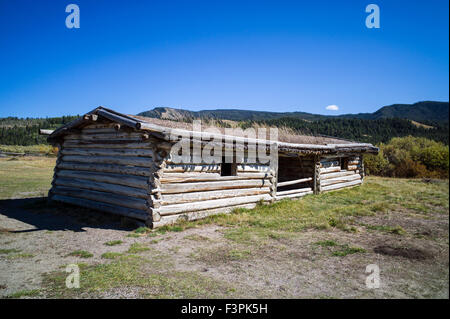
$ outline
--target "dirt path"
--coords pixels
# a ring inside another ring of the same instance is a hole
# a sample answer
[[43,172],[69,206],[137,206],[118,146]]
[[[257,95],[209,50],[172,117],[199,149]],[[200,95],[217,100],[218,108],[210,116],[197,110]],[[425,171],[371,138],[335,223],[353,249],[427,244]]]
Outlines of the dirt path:
[[[60,297],[65,295],[55,295],[46,281],[48,274],[61,272],[67,264],[82,263],[89,265],[112,265],[115,261],[102,258],[105,253],[119,253],[125,256],[139,256],[147,259],[148,266],[139,268],[140,281],[125,281],[116,285],[94,276],[96,267],[89,271],[90,280],[103,289],[91,290],[67,295],[78,297],[136,298],[161,296],[178,297],[186,296],[190,297],[309,298],[448,298],[448,215],[430,213],[427,218],[398,212],[387,215],[362,217],[355,221],[360,226],[355,233],[336,230],[310,230],[298,233],[293,237],[270,238],[256,245],[245,245],[231,241],[224,236],[225,228],[212,224],[200,226],[182,231],[139,235],[121,226],[120,219],[79,209],[69,209],[63,206],[47,207],[44,199],[17,199],[0,201],[0,296]],[[381,285],[379,289],[367,289],[366,284],[366,267],[369,263],[379,265]],[[368,230],[367,225],[400,225],[408,234],[402,235],[377,229]],[[68,255],[77,250],[88,251],[93,257],[85,258]],[[120,244],[109,246],[104,243],[121,240]],[[153,280],[150,285],[143,278],[147,277]],[[132,252],[132,247],[146,247]],[[56,282],[63,289],[63,281]]]

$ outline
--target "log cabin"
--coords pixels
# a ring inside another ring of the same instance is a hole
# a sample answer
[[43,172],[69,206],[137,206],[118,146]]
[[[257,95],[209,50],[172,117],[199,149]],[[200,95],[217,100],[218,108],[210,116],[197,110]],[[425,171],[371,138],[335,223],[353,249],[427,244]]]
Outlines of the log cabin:
[[251,208],[262,201],[267,203],[288,198],[295,198],[360,185],[364,179],[363,155],[367,153],[377,153],[378,149],[371,144],[352,142],[336,138],[317,136],[305,136],[283,131],[271,139],[265,130],[263,137],[249,137],[248,131],[234,130],[229,134],[226,128],[214,127],[215,131],[198,130],[188,123],[122,114],[103,107],[98,107],[80,118],[57,129],[48,136],[50,144],[59,147],[49,200],[75,205],[124,216],[142,221],[152,228],[174,223],[181,220],[194,220],[213,214],[226,213],[240,207]]

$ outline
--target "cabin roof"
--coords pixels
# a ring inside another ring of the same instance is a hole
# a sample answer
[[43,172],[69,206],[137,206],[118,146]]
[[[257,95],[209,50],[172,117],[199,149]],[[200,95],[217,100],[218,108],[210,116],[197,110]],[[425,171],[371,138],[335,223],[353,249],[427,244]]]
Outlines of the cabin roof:
[[[204,131],[204,125],[201,132],[194,131],[192,123],[158,119],[120,113],[104,107],[98,107],[79,118],[55,130],[48,138],[48,142],[53,142],[63,135],[68,134],[71,130],[79,128],[91,123],[100,116],[114,122],[139,130],[146,131],[162,139],[173,142],[170,137],[174,134],[200,139],[206,137],[211,138],[211,133]],[[263,139],[246,139],[245,134],[235,129],[231,134],[222,127],[213,126],[220,138],[230,136],[236,140],[257,141],[268,143],[276,143],[280,152],[304,153],[306,152],[329,153],[356,152],[361,152],[378,153],[378,149],[371,144],[367,143],[360,143],[332,137],[304,135],[297,134],[291,130],[283,128],[279,128],[277,141],[270,141]]]

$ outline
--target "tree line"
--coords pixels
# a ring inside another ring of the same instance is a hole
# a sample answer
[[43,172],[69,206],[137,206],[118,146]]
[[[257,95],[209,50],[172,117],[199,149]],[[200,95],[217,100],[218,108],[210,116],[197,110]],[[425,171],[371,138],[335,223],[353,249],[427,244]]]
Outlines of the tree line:
[[300,134],[313,135],[320,135],[343,138],[355,141],[371,143],[376,144],[389,142],[394,137],[400,137],[409,136],[422,137],[449,145],[449,125],[440,123],[426,122],[433,128],[427,128],[414,125],[410,120],[397,118],[372,120],[364,119],[347,119],[343,118],[337,119],[327,119],[315,121],[307,121],[289,118],[276,119],[261,121],[247,121],[242,123],[242,127],[251,127],[254,123],[276,127],[287,127],[292,129]]
[[[344,118],[332,119],[326,119],[314,121],[308,121],[291,118],[274,119],[253,121],[240,121],[238,125],[245,129],[254,125],[265,125],[273,127],[286,127],[292,129],[300,134],[313,135],[319,135],[343,138],[350,140],[375,144],[383,143],[387,143],[394,137],[400,137],[409,136],[422,137],[448,145],[449,143],[449,128],[448,124],[429,122],[425,123],[433,128],[418,127],[408,120],[399,118],[370,120],[366,119],[348,119]],[[46,136],[39,135],[39,129],[54,129],[71,121],[80,116],[62,116],[64,117],[46,118],[18,118],[14,117],[0,118],[0,144],[5,145],[21,145],[25,146],[29,145],[46,144]],[[215,124],[221,126],[227,126],[229,125],[226,121],[214,120]]]

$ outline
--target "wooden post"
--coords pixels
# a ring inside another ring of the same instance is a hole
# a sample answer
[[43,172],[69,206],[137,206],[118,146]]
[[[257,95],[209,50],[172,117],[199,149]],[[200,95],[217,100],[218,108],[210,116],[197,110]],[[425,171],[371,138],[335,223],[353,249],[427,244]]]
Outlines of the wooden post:
[[318,194],[321,192],[320,179],[320,158],[319,156],[315,156],[314,161],[314,194]]
[[364,163],[363,158],[363,154],[361,154],[359,158],[360,158],[360,173],[359,171],[361,178],[361,182],[363,182],[364,181],[365,173]]

